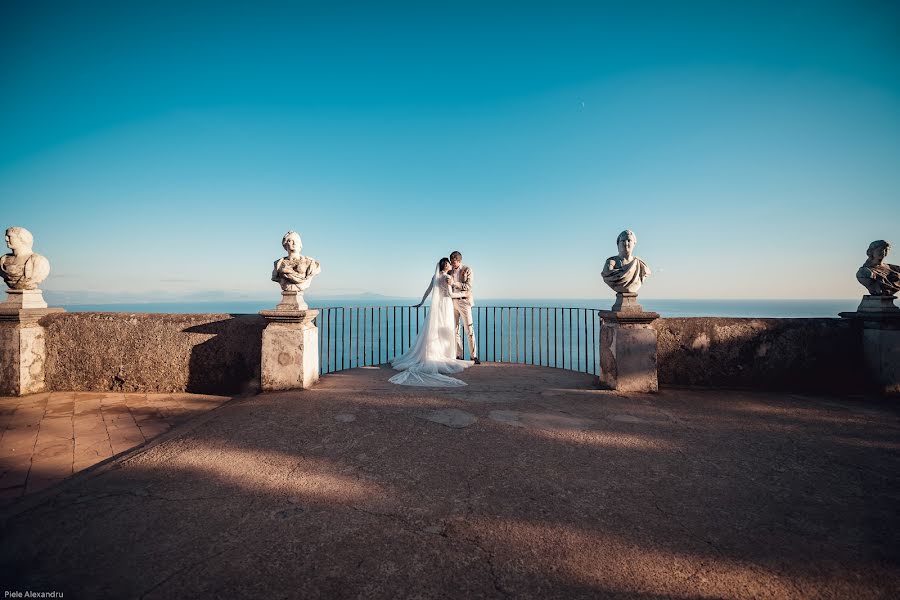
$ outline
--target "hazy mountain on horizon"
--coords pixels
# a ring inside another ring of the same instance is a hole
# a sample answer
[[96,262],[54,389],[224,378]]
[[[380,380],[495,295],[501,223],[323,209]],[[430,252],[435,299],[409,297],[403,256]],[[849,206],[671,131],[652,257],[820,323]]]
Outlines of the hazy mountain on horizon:
[[[53,305],[111,304],[172,303],[212,302],[266,302],[278,300],[277,288],[270,293],[254,292],[233,292],[221,290],[212,290],[178,293],[170,291],[128,292],[101,292],[89,290],[43,290],[45,301]],[[307,300],[348,298],[361,299],[409,299],[401,296],[392,296],[371,292],[349,293],[329,293],[325,292],[306,294]]]

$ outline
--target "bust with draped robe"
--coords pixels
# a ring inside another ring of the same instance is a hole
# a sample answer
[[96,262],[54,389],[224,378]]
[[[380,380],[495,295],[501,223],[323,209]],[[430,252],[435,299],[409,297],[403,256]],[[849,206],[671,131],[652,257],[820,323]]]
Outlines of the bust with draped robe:
[[617,243],[619,250],[619,254],[608,258],[601,274],[605,283],[617,293],[636,293],[641,286],[644,279],[652,273],[646,263],[632,253],[636,240],[635,234],[629,230],[625,230],[617,237]]

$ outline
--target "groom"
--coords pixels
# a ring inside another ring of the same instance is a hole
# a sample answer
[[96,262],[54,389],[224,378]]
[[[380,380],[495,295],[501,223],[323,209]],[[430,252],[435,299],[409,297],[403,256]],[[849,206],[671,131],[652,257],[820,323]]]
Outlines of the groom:
[[462,335],[459,331],[460,320],[462,320],[467,335],[471,358],[475,364],[480,364],[481,360],[477,356],[477,347],[471,309],[474,304],[474,298],[472,292],[472,270],[467,266],[462,264],[462,254],[458,251],[454,251],[449,255],[451,268],[450,275],[452,279],[452,290],[466,293],[463,298],[453,298],[455,324],[457,335],[457,359],[463,359],[463,350]]

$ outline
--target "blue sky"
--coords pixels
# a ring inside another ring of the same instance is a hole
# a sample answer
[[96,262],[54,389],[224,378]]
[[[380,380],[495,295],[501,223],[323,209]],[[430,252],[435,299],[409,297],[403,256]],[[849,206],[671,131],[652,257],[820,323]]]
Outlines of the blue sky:
[[0,4],[0,205],[4,226],[23,225],[36,235],[35,249],[50,258],[53,271],[43,288],[158,298],[209,292],[255,297],[277,296],[277,285],[267,280],[285,230],[300,231],[305,251],[324,265],[310,292],[415,296],[424,290],[436,259],[460,248],[476,275],[481,297],[612,297],[598,275],[619,231],[629,227],[639,236],[636,251],[655,271],[640,293],[653,298],[838,298],[863,294],[854,276],[870,241],[900,234],[900,4],[888,2],[430,3],[80,3],[11,1]]

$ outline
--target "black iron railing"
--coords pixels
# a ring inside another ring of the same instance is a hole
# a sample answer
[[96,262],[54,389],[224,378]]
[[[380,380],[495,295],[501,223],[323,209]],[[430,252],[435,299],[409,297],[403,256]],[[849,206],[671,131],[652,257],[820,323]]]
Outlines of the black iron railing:
[[[600,374],[598,349],[600,324],[596,309],[580,308],[539,307],[477,306],[472,309],[479,356],[483,361],[541,365],[595,374]],[[384,364],[403,354],[413,343],[428,314],[428,307],[398,306],[328,307],[318,309],[320,373],[325,374],[352,368]],[[471,357],[466,347],[465,358]]]

